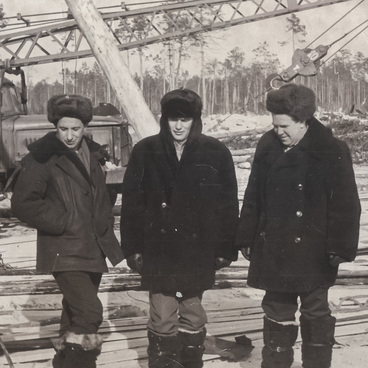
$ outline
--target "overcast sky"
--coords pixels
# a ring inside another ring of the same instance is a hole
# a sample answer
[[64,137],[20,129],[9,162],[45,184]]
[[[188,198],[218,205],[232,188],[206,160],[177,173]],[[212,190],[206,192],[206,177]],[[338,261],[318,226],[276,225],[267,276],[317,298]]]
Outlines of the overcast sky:
[[[221,32],[221,40],[206,53],[206,59],[211,60],[216,58],[222,61],[230,50],[237,46],[241,48],[249,59],[253,56],[252,51],[262,42],[267,41],[273,53],[277,54],[284,67],[289,66],[293,52],[291,44],[281,47],[279,41],[291,41],[291,33],[286,31],[286,15],[267,20],[259,21],[233,27]],[[305,24],[307,32],[306,44],[299,44],[301,49],[314,40],[351,9],[362,0],[351,0],[345,2],[296,13],[301,20],[301,24]],[[25,16],[41,13],[64,11],[68,8],[64,0],[0,0],[3,5],[7,17],[20,13]],[[360,6],[313,44],[312,48],[322,44],[327,45],[339,38],[363,21],[367,20],[368,8],[368,0],[365,0]],[[59,62],[48,65],[34,66],[27,68],[32,80],[37,81],[43,77],[53,82],[59,73],[60,67]],[[368,57],[368,29],[346,47],[354,53],[359,50]],[[120,0],[92,0],[97,7],[121,4]],[[329,50],[328,57],[351,38],[348,36]],[[197,65],[199,58],[199,54],[193,53],[191,63],[186,65],[189,69]],[[134,3],[149,3],[149,1],[139,0],[125,0],[127,5]],[[78,66],[85,60],[92,64],[93,58],[78,60]],[[154,54],[158,46],[150,46],[150,52]],[[74,64],[69,68],[74,68]]]

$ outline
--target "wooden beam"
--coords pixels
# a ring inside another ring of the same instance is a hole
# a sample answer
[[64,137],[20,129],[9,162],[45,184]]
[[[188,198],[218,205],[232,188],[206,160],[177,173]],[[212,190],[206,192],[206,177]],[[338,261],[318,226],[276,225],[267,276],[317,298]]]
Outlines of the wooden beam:
[[157,133],[159,129],[158,124],[146,103],[141,92],[129,71],[117,47],[112,33],[108,28],[99,12],[91,0],[65,0],[79,27],[83,33],[92,50],[95,57],[108,79],[110,84],[114,90],[118,99],[121,104],[130,124],[132,125],[140,139]]

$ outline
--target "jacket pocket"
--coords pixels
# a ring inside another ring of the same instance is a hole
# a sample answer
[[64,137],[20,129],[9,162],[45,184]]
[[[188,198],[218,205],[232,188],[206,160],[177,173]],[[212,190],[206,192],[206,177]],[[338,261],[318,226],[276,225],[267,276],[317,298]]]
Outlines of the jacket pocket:
[[219,184],[219,174],[217,169],[210,165],[206,164],[196,164],[195,166],[196,176],[197,182],[201,185],[214,185]]

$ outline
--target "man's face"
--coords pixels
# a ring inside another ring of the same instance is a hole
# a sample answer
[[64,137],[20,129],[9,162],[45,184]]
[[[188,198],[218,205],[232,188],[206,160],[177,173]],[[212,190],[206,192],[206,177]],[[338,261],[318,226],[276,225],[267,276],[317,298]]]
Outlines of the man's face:
[[186,141],[189,135],[193,121],[193,119],[192,118],[182,117],[169,117],[168,120],[168,124],[172,135],[174,140],[179,143],[182,143]]
[[68,117],[64,117],[60,119],[56,126],[57,130],[56,137],[69,148],[73,150],[77,148],[83,137],[84,131],[85,131],[85,127],[81,120],[76,118]]
[[272,121],[274,131],[282,143],[286,146],[292,146],[298,143],[303,137],[306,131],[306,127],[305,122],[299,122],[292,119],[289,115],[279,114],[272,114],[273,123]]

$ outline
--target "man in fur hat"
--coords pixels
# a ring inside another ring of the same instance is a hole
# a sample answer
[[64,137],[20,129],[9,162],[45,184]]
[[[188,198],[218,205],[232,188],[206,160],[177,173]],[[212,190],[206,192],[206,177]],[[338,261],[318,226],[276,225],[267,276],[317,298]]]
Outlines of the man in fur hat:
[[195,368],[203,366],[202,358],[206,333],[206,313],[201,304],[203,292],[214,284],[215,270],[228,266],[238,256],[233,246],[238,214],[237,185],[232,157],[228,149],[216,139],[203,135],[201,118],[202,104],[200,97],[189,89],[179,89],[167,93],[161,100],[160,134],[143,139],[135,145],[126,172],[123,185],[123,199],[121,217],[121,235],[123,251],[129,266],[142,275],[142,288],[150,292],[150,316],[148,324],[149,354],[149,368],[175,367]]
[[53,368],[96,368],[96,359],[101,350],[102,338],[96,333],[102,321],[102,305],[97,295],[102,273],[107,271],[106,256],[114,266],[123,260],[121,248],[113,232],[114,219],[104,174],[100,165],[105,163],[99,151],[101,146],[83,135],[86,127],[92,119],[92,105],[89,99],[76,95],[57,95],[48,100],[48,119],[56,126],[56,132],[51,132],[28,146],[30,153],[21,161],[21,169],[12,198],[12,209],[18,218],[37,229],[37,271],[43,273],[52,273],[63,295],[60,329],[60,338],[55,341],[56,354],[53,361]]
[[258,144],[242,208],[237,236],[237,243],[245,258],[250,260],[248,279],[249,286],[265,290],[262,306],[265,314],[264,327],[263,368],[289,368],[293,361],[293,348],[298,332],[298,325],[295,320],[295,314],[298,308],[298,296],[300,300],[300,323],[302,342],[303,368],[330,368],[334,338],[335,319],[331,314],[328,302],[328,288],[334,285],[340,263],[353,261],[357,251],[359,228],[360,206],[349,149],[345,143],[333,137],[332,132],[313,117],[316,108],[315,93],[303,85],[288,84],[267,94],[266,107],[272,114],[273,129],[262,136]]

